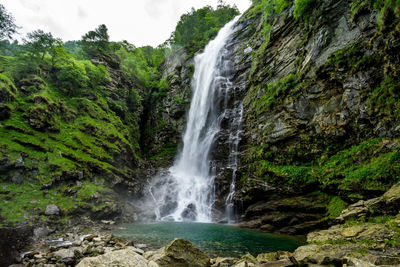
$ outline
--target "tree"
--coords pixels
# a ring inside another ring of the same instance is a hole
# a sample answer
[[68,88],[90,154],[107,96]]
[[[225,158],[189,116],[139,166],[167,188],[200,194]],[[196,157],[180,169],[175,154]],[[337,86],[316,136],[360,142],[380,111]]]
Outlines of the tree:
[[1,3],[0,6],[0,40],[6,39],[6,38],[10,39],[16,32],[17,27],[14,21],[14,17],[9,13],[8,13],[5,8]]
[[109,39],[108,30],[106,26],[107,25],[102,24],[100,26],[93,31],[90,31],[83,36],[82,39],[82,48],[83,50],[88,56],[93,57],[103,53],[107,53],[109,50]]
[[55,46],[57,42],[61,42],[60,41],[54,38],[50,32],[46,33],[39,29],[27,34],[27,39],[24,40],[28,50],[34,58],[39,61],[43,61],[45,55]]
[[206,45],[211,39],[215,37],[219,30],[221,28],[228,22],[240,13],[235,6],[233,7],[226,5],[224,1],[219,1],[218,4],[217,9],[214,10],[210,5],[203,8],[195,10],[194,8],[188,13],[182,15],[175,29],[168,41],[170,46],[183,46],[191,53],[195,53]]

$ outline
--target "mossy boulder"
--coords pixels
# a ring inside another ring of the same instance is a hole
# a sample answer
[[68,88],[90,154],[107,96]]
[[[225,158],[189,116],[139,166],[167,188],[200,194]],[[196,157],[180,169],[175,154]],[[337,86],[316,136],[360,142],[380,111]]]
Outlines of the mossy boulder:
[[159,266],[172,267],[206,267],[211,266],[210,257],[206,254],[200,250],[188,241],[183,239],[176,238],[170,243],[166,246],[162,248],[152,255],[149,255],[149,260],[156,262]]
[[21,91],[26,94],[30,94],[38,92],[46,88],[47,86],[46,82],[41,78],[40,77],[35,75],[31,75],[26,78],[19,81]]
[[17,90],[15,86],[10,79],[6,76],[2,74],[0,74],[0,103],[4,103],[11,102],[16,99]]
[[48,109],[45,108],[45,106],[37,105],[29,108],[29,110],[24,115],[24,117],[27,121],[30,126],[35,129],[40,131],[51,130],[55,131],[56,130],[55,125],[55,121],[53,116]]

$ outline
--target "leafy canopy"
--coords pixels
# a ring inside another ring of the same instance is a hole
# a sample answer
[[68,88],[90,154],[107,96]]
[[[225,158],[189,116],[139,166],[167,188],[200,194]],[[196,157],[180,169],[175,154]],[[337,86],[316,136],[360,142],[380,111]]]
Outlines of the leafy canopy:
[[194,8],[189,12],[181,16],[180,20],[177,25],[175,30],[172,34],[168,41],[171,46],[176,46],[185,47],[190,53],[194,53],[204,47],[209,41],[215,37],[220,29],[228,22],[240,13],[235,5],[232,7],[220,1],[218,7],[214,10],[210,5],[196,10]]
[[106,26],[107,25],[101,24],[94,31],[90,31],[83,36],[82,39],[82,48],[85,53],[89,56],[92,57],[102,53],[107,53],[109,50],[110,45],[109,40],[108,30]]
[[14,21],[14,17],[9,13],[7,11],[3,5],[1,3],[0,5],[0,40],[6,39],[8,38],[9,40],[12,36],[12,35],[16,33],[16,29],[17,27]]

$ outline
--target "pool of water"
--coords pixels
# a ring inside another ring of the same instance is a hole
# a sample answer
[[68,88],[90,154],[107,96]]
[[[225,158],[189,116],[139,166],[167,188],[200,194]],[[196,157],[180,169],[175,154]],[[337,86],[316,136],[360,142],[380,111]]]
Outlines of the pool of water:
[[183,238],[190,241],[199,248],[214,257],[219,256],[237,256],[249,253],[256,257],[258,254],[281,250],[288,251],[293,251],[299,246],[305,243],[298,238],[285,236],[261,233],[244,229],[231,225],[195,223],[162,222],[164,223],[130,224],[122,225],[115,231],[115,235],[130,239],[137,243],[144,243],[153,247],[160,247],[166,245],[175,238]]

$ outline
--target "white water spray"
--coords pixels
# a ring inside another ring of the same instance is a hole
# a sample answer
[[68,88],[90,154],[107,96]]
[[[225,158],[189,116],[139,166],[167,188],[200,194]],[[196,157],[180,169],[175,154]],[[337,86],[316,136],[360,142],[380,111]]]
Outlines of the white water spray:
[[158,185],[153,186],[154,195],[156,206],[156,214],[165,214],[160,219],[177,221],[188,220],[203,222],[211,222],[212,208],[215,201],[214,186],[214,179],[215,173],[210,156],[216,137],[220,130],[220,124],[225,114],[221,112],[220,103],[221,98],[225,98],[231,85],[228,75],[230,62],[227,56],[228,52],[225,46],[233,30],[233,26],[238,18],[236,18],[221,29],[216,38],[207,45],[203,53],[195,56],[195,70],[192,83],[193,95],[187,121],[186,129],[183,139],[183,147],[174,164],[169,170],[169,175],[164,175],[158,178]]

